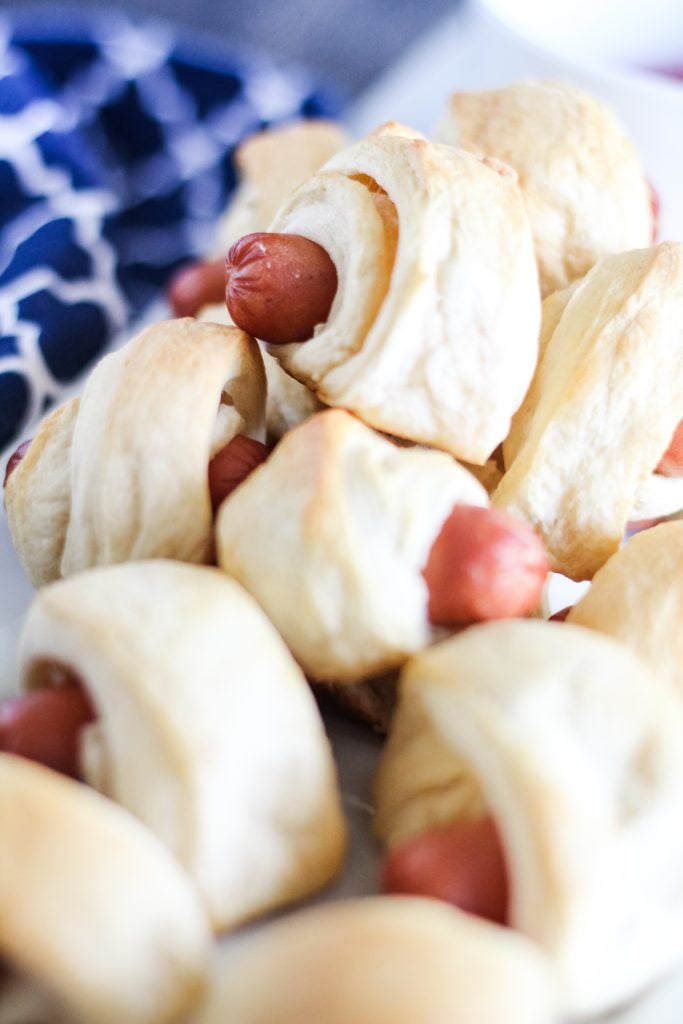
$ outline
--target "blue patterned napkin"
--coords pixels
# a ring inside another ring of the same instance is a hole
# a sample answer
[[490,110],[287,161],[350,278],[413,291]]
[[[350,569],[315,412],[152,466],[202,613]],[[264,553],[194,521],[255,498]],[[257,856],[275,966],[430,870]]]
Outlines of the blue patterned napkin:
[[0,14],[0,449],[17,438],[26,425],[58,399],[67,387],[107,346],[120,330],[162,293],[168,278],[183,260],[207,250],[216,220],[234,186],[232,155],[236,142],[259,128],[298,116],[332,116],[340,110],[337,97],[316,87],[300,69],[280,69],[264,58],[226,53],[202,41],[181,39],[165,23],[136,22],[121,14],[88,15],[43,7],[28,14]]

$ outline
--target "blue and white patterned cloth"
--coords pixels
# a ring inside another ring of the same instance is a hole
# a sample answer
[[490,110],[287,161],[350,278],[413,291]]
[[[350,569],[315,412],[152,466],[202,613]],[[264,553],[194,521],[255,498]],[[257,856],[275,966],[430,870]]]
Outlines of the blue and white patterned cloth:
[[187,258],[207,250],[215,223],[234,185],[232,154],[236,143],[256,129],[297,116],[332,116],[339,111],[339,99],[328,90],[316,89],[304,71],[279,68],[264,58],[224,53],[203,41],[181,39],[165,23],[136,22],[121,14],[81,15],[45,7],[31,14],[0,14],[0,449],[16,439],[31,421],[61,397],[67,387],[151,301],[160,296],[171,273]]

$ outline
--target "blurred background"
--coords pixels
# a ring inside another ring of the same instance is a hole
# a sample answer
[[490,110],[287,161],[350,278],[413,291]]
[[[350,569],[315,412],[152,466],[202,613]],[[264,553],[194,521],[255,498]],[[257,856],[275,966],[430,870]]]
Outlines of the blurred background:
[[[179,26],[212,35],[215,43],[221,37],[228,45],[263,51],[280,60],[304,64],[317,76],[332,80],[348,98],[355,96],[442,15],[458,5],[458,0],[336,0],[331,4],[313,0],[295,3],[284,0],[227,0],[91,0],[75,6],[97,10],[117,8],[134,14],[165,18]],[[0,10],[27,6],[0,0]],[[54,3],[41,4],[48,11],[54,10]],[[39,8],[41,3],[27,5]]]

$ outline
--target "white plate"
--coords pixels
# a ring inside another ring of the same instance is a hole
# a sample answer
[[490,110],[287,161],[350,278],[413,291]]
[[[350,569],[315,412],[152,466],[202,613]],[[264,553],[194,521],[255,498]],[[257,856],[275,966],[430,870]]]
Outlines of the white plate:
[[[440,23],[358,101],[350,117],[351,128],[359,135],[386,120],[400,120],[428,133],[437,121],[449,91],[456,87],[477,88],[500,84],[522,77],[552,77],[577,83],[611,103],[617,109],[644,156],[648,171],[663,200],[662,237],[683,237],[683,189],[679,189],[680,168],[683,164],[683,134],[673,129],[683,123],[683,88],[638,76],[590,70],[523,41],[479,6],[459,10]],[[370,732],[336,717],[328,722],[339,763],[345,807],[354,832],[345,872],[325,899],[374,892],[378,855],[370,836],[370,785],[380,746]],[[0,521],[0,695],[16,692],[15,650],[22,617],[33,594],[13,553],[4,513]],[[683,971],[658,984],[635,1004],[601,1020],[606,1024],[678,1024],[683,1018]],[[508,0],[499,0],[497,7],[504,8]],[[224,950],[229,954],[229,939]]]

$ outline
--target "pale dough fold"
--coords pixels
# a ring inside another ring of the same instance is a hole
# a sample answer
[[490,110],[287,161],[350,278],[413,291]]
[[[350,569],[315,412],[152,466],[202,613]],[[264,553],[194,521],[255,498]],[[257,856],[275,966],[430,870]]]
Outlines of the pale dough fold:
[[209,927],[195,890],[175,859],[151,833],[120,808],[84,786],[25,759],[0,752],[0,958],[21,975],[18,984],[0,984],[0,1019],[11,1021],[25,985],[36,985],[31,1015],[19,1019],[26,1024],[154,1024],[172,1024],[194,1007],[201,995],[209,963]]
[[326,249],[337,268],[338,290],[328,319],[307,342],[270,348],[287,371],[313,389],[323,403],[351,410],[371,426],[400,437],[444,449],[469,462],[482,465],[508,432],[511,417],[522,401],[535,367],[540,316],[539,288],[530,227],[514,173],[497,161],[482,161],[468,153],[432,143],[401,125],[390,124],[342,151],[283,202],[270,230],[305,235]]
[[437,140],[505,161],[516,170],[530,217],[544,296],[563,287],[584,274],[604,255],[650,245],[654,235],[652,197],[638,154],[609,107],[571,86],[552,82],[524,81],[495,90],[453,93],[436,132]]
[[[216,257],[224,257],[231,245],[244,235],[267,230],[280,204],[294,189],[311,176],[331,157],[349,142],[348,136],[341,126],[331,121],[310,119],[267,129],[248,138],[236,148],[235,161],[239,184],[218,226]],[[264,351],[263,355],[267,378],[266,421],[268,437],[276,441],[288,430],[323,407],[308,388],[288,375],[274,358]],[[224,303],[221,307],[210,306],[201,311],[200,317],[222,323],[230,322]]]
[[451,1022],[486,1024],[553,1024],[557,1019],[557,994],[552,969],[541,951],[517,934],[466,915],[434,900],[402,897],[375,897],[312,908],[292,915],[247,938],[240,949],[216,964],[215,977],[207,1003],[195,1024],[311,1024],[323,1021],[329,1024],[444,1024]]
[[15,547],[31,581],[37,586],[90,567],[144,558],[165,557],[196,562],[209,560],[212,542],[212,514],[208,482],[209,457],[239,433],[262,440],[264,433],[265,375],[257,343],[240,330],[186,319],[157,323],[100,362],[88,377],[82,396],[53,412],[41,425],[23,460],[12,473],[5,489],[5,507]]
[[4,504],[14,546],[27,575],[34,586],[39,587],[61,576],[61,563],[71,510],[70,483],[72,435],[79,406],[79,398],[73,398],[53,411],[40,425],[23,459],[8,478],[4,491]]
[[[548,298],[551,308],[542,355],[533,382],[503,447],[507,470],[491,501],[526,520],[543,536],[555,570],[576,580],[589,579],[618,548],[629,519],[633,518],[638,495],[652,483],[654,470],[668,446],[683,413],[683,244],[668,242],[659,246],[603,258],[571,292]],[[679,480],[663,481],[668,495],[680,492]]]
[[655,526],[632,537],[623,548],[609,559],[596,575],[587,594],[572,607],[567,620],[612,636],[637,654],[655,670],[668,677],[683,697],[683,520]]
[[294,121],[282,126],[268,128],[252,135],[239,144],[235,151],[234,162],[239,181],[238,186],[218,225],[216,245],[216,256],[224,256],[228,248],[243,235],[267,229],[283,199],[317,170],[349,142],[348,134],[338,123],[324,119],[309,119]]
[[[524,402],[513,418],[510,431],[502,446],[505,463],[509,466],[525,440],[544,386],[544,380],[541,370],[548,345],[570,301],[581,281],[577,279],[567,288],[549,295],[543,300],[541,328],[537,369]],[[635,522],[669,516],[683,509],[683,478],[668,477],[654,471],[644,479],[638,487],[628,517],[629,521]],[[495,485],[486,489],[492,494],[500,480],[492,476]]]
[[162,561],[133,563],[93,570],[43,588],[29,611],[20,646],[20,671],[24,689],[43,685],[45,660],[67,665],[80,676],[100,717],[83,731],[81,765],[85,780],[132,812],[167,844],[197,885],[215,928],[224,929],[303,897],[330,881],[340,866],[345,847],[345,831],[330,748],[310,688],[283,643],[254,601],[218,569]]
[[218,565],[242,584],[262,606],[307,674],[316,681],[352,683],[395,667],[435,638],[436,633],[427,618],[428,590],[421,574],[433,543],[453,507],[459,503],[487,506],[486,490],[447,453],[423,449],[399,447],[342,410],[328,410],[314,416],[286,435],[263,465],[255,470],[221,507],[216,524]]
[[555,963],[562,985],[564,1011],[587,1016],[619,1006],[681,960],[683,951],[681,802],[683,798],[683,711],[673,689],[619,643],[581,627],[532,619],[476,625],[414,657],[402,671],[398,709],[376,781],[377,832],[386,843],[450,819],[490,810],[501,834],[510,880],[510,924],[545,949]]
[[[292,377],[282,369],[276,359],[261,347],[266,380],[266,399],[265,408],[266,436],[268,443],[274,444],[288,431],[324,407],[311,390]],[[198,313],[198,319],[203,322],[233,325],[227,310],[227,305],[209,304]]]

